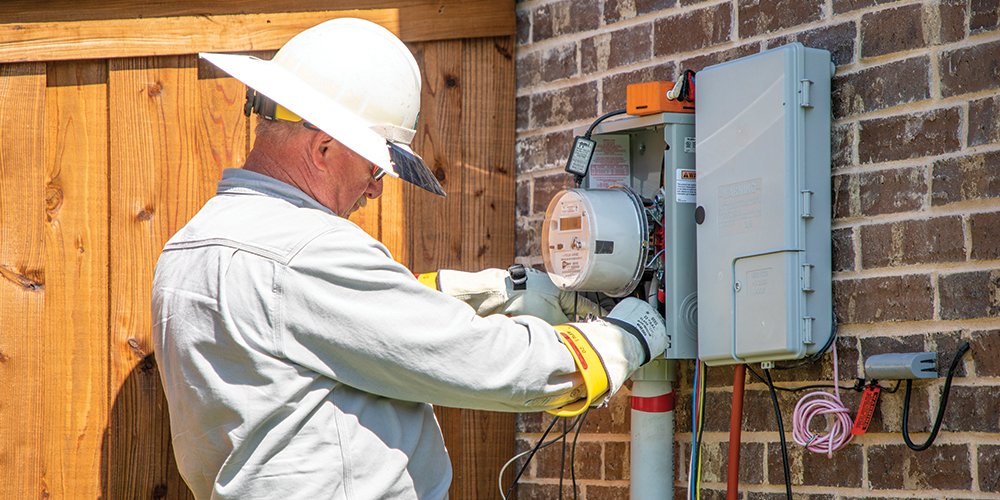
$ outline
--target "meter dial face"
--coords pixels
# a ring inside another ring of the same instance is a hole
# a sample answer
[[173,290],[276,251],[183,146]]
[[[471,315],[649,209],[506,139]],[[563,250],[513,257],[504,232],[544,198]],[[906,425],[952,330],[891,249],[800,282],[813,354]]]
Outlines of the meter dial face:
[[571,287],[578,281],[588,264],[589,222],[584,204],[580,197],[572,191],[564,191],[557,196],[548,208],[545,220],[547,224],[543,229],[543,257],[546,268],[556,285],[562,288]]

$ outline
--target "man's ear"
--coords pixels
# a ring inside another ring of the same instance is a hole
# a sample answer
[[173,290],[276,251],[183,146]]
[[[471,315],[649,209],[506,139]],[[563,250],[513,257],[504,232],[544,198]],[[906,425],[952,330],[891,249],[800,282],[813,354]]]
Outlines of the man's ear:
[[326,171],[332,166],[338,144],[332,137],[324,132],[316,132],[310,140],[310,151],[312,162],[316,168],[322,171]]

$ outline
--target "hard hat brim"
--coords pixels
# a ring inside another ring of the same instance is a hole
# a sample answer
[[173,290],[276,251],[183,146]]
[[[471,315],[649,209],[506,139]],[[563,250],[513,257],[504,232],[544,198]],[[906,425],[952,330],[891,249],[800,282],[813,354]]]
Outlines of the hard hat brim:
[[248,86],[271,99],[329,135],[390,175],[411,183],[438,195],[446,196],[443,189],[429,168],[422,159],[408,148],[388,141],[370,128],[373,124],[368,123],[344,107],[307,84],[280,65],[253,56],[211,53],[200,53],[199,56]]

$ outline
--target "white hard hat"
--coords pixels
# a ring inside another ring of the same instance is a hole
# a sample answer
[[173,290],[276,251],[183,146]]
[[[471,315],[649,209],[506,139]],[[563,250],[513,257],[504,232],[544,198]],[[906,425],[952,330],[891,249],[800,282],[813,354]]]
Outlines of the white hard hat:
[[416,61],[405,45],[391,32],[373,22],[351,18],[341,18],[325,22],[301,32],[287,42],[270,61],[244,55],[201,53],[202,57],[248,86],[246,113],[253,111],[268,119],[303,120],[320,129],[389,174],[443,196],[444,191],[428,167],[408,146],[415,134],[415,127],[420,105],[421,76]]

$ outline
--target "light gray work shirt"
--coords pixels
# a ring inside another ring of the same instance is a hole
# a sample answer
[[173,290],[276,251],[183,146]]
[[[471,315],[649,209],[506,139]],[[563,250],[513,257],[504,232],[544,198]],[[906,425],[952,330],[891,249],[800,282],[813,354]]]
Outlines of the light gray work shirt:
[[467,304],[420,284],[406,268],[394,261],[386,248],[349,221],[335,215],[296,188],[254,172],[228,168],[219,182],[216,195],[167,244],[157,264],[152,293],[153,336],[157,362],[169,405],[173,445],[180,472],[198,499],[446,499],[452,472],[440,429],[429,404],[501,411],[534,411],[544,409],[544,401],[571,391],[580,381],[573,360],[550,325],[534,317],[477,316]]

